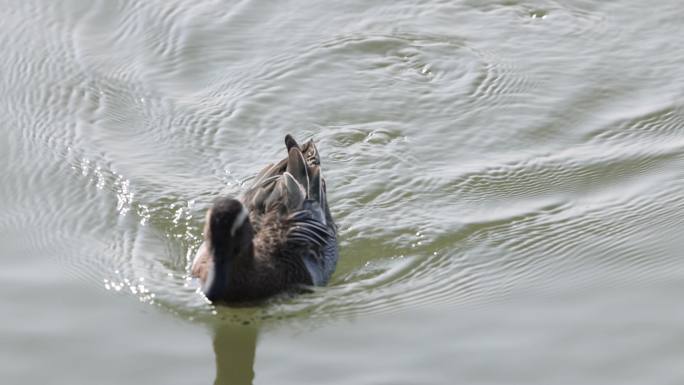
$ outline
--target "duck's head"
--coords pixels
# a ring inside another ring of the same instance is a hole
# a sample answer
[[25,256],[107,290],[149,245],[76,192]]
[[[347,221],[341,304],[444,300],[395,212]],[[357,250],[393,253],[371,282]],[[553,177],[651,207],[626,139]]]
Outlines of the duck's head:
[[207,215],[207,227],[205,235],[210,243],[212,251],[215,257],[238,255],[244,245],[244,241],[251,241],[252,229],[248,216],[248,211],[240,201],[230,198],[218,198],[214,203]]
[[226,291],[231,270],[239,267],[240,262],[248,262],[251,258],[252,249],[253,231],[247,210],[241,202],[235,199],[222,197],[217,199],[208,213],[204,231],[204,236],[208,251],[211,255],[214,266],[210,270],[202,289],[209,300],[213,301],[221,297]]

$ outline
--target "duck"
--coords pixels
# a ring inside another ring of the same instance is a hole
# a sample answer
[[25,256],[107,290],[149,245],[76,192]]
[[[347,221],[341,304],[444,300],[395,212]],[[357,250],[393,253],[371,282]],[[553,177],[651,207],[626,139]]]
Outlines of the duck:
[[337,229],[328,206],[325,180],[322,175],[319,152],[312,139],[300,146],[290,134],[284,136],[287,156],[278,162],[269,164],[260,171],[245,192],[238,198],[222,196],[215,199],[206,213],[203,231],[203,242],[197,251],[191,266],[191,276],[199,280],[201,292],[212,303],[234,304],[259,302],[282,293],[292,293],[312,287],[326,285],[335,269],[339,255],[337,236]]

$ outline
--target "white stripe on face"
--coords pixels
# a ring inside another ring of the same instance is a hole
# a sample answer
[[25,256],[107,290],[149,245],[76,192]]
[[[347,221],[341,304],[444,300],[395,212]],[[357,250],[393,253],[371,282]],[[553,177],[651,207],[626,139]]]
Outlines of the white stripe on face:
[[244,222],[247,218],[248,217],[248,213],[244,206],[245,205],[241,205],[241,211],[235,219],[235,221],[232,226],[230,232],[230,236],[233,237],[238,229],[242,226]]

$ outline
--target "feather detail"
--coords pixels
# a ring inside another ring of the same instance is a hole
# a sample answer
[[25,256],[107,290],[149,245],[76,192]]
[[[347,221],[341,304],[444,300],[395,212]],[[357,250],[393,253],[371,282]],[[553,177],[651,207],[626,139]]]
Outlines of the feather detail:
[[[301,285],[324,285],[333,273],[338,259],[337,230],[327,204],[326,185],[322,175],[319,151],[311,139],[300,146],[292,136],[286,135],[285,142],[288,156],[275,163],[270,163],[260,171],[240,199],[248,214],[249,222],[238,213],[231,214],[227,234],[232,237],[242,236],[241,244],[236,247],[224,248],[219,256],[208,237],[205,242],[199,249],[192,268],[192,274],[204,282],[202,289],[212,301],[238,302],[264,298]],[[222,271],[217,267],[220,260]]]

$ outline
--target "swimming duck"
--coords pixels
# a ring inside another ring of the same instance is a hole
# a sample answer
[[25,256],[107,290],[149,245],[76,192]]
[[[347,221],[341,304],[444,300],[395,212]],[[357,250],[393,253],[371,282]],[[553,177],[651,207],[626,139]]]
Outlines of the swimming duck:
[[192,276],[200,279],[202,293],[212,302],[234,303],[259,301],[280,293],[300,289],[307,286],[321,286],[326,284],[335,269],[338,257],[337,232],[327,203],[325,181],[321,175],[320,156],[312,139],[301,146],[288,134],[284,140],[289,155],[279,162],[266,166],[256,177],[253,183],[239,199],[219,197],[207,212],[203,234],[204,240],[194,259],[191,270]]

